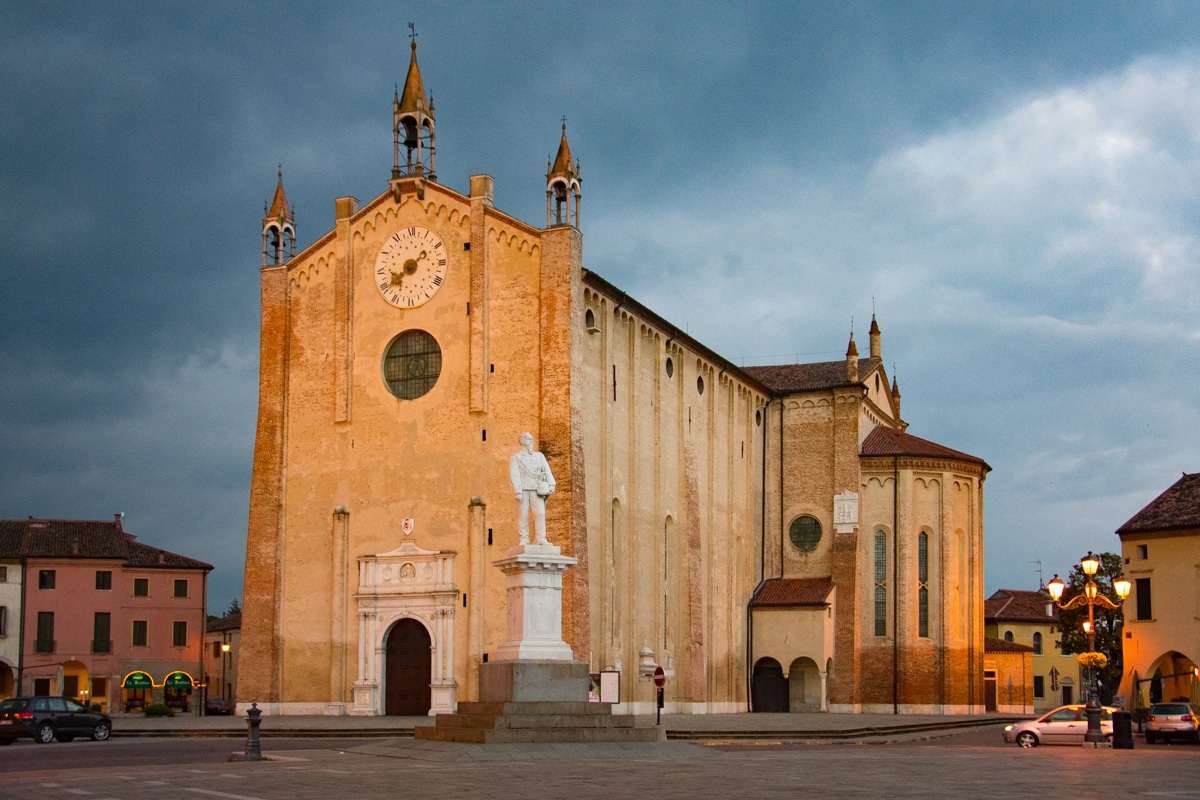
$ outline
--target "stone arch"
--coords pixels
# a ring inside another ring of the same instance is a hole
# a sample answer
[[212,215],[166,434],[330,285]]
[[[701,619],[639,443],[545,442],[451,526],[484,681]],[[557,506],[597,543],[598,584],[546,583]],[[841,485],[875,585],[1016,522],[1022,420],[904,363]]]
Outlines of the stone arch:
[[1142,680],[1143,697],[1148,703],[1159,702],[1168,702],[1181,699],[1186,702],[1196,702],[1196,696],[1200,689],[1196,683],[1196,662],[1186,655],[1178,651],[1172,650],[1164,653],[1152,662]]
[[752,712],[778,713],[788,711],[788,682],[778,661],[770,657],[762,657],[755,663],[752,680]]
[[799,657],[792,662],[788,671],[789,702],[788,710],[792,712],[812,712],[822,710],[822,682],[819,668],[816,662],[808,657]]
[[16,695],[15,674],[11,665],[0,660],[0,699],[4,699]]

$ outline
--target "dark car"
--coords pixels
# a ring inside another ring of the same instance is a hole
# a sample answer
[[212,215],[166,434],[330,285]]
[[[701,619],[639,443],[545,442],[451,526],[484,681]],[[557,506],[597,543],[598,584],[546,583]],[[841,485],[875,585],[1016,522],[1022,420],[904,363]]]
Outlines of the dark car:
[[211,698],[206,701],[205,710],[206,715],[229,715],[233,712],[225,700],[218,698]]
[[87,736],[96,741],[106,741],[111,734],[112,722],[108,715],[90,710],[77,703],[64,698],[39,696],[35,697],[13,697],[0,702],[0,745],[9,745],[15,738],[32,737],[36,742],[45,744],[56,738],[61,742],[69,742],[77,736]]

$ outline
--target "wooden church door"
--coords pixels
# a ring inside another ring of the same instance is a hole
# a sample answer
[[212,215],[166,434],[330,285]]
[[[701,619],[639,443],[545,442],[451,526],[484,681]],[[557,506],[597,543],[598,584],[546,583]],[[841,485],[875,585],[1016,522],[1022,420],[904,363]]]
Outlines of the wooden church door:
[[414,619],[402,619],[394,625],[388,635],[385,651],[386,686],[385,715],[423,716],[428,714],[431,706],[431,640],[424,626]]

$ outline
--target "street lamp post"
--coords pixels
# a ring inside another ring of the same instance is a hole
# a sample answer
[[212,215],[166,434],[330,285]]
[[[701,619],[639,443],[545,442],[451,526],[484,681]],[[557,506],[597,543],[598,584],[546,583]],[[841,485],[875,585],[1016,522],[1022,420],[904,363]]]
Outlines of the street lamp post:
[[[1119,608],[1130,592],[1131,584],[1123,575],[1113,581],[1113,588],[1119,599],[1115,602],[1100,593],[1099,587],[1093,579],[1100,567],[1100,558],[1089,551],[1079,564],[1087,579],[1082,593],[1065,602],[1060,602],[1066,585],[1056,574],[1046,587],[1056,605],[1064,610],[1087,605],[1089,619],[1083,623],[1083,628],[1088,637],[1089,653],[1095,653],[1095,632],[1094,609],[1097,605],[1114,610]],[[1101,726],[1102,709],[1099,700],[1095,667],[1090,667],[1089,696],[1085,709],[1088,724],[1084,741],[1095,747],[1105,741]]]
[[[227,641],[220,645],[222,656],[221,698],[227,701],[229,700],[226,691],[226,663],[231,647]],[[227,634],[223,633],[223,638]]]

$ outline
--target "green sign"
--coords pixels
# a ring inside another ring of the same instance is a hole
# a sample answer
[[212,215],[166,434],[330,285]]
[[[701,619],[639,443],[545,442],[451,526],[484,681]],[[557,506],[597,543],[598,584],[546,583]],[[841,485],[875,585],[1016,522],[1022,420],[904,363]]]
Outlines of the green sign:
[[164,687],[168,689],[189,689],[193,687],[193,682],[190,676],[183,672],[175,672],[168,675],[164,682]]
[[149,675],[143,672],[134,672],[127,675],[122,685],[125,689],[148,689],[152,687],[152,681]]

